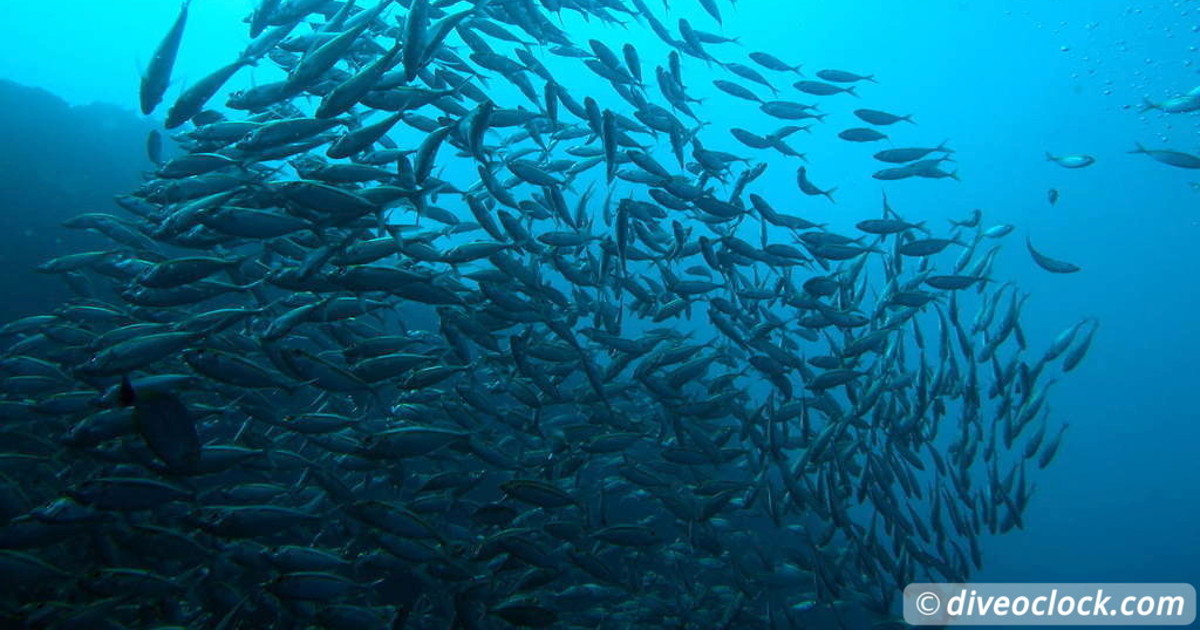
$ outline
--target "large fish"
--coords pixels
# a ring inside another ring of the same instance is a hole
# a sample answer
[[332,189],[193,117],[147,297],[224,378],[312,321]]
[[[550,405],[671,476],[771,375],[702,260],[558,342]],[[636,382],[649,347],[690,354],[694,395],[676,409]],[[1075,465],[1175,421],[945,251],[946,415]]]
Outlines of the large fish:
[[182,40],[188,16],[188,11],[191,0],[183,0],[175,21],[156,49],[142,77],[139,95],[142,114],[148,115],[152,113],[161,101],[171,82],[171,76]]
[[153,391],[138,393],[127,377],[122,377],[120,401],[123,406],[132,406],[134,426],[146,444],[172,472],[186,474],[194,470],[200,462],[201,447],[194,418],[177,396],[167,392]]

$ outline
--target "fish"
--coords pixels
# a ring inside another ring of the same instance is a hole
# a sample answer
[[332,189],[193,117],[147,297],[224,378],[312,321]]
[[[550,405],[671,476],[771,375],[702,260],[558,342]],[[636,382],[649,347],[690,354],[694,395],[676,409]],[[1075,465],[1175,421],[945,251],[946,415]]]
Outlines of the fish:
[[875,83],[874,75],[861,75],[851,72],[841,70],[829,69],[817,71],[816,76],[823,80],[838,83],[853,83],[863,81]]
[[873,154],[875,159],[883,162],[900,164],[920,160],[932,153],[938,152],[947,153],[952,153],[953,151],[947,148],[944,141],[939,147],[929,148],[900,148],[884,150]]
[[200,462],[202,451],[194,418],[179,398],[169,393],[154,391],[138,393],[125,375],[121,384],[120,403],[124,406],[133,406],[133,424],[148,448],[159,457],[169,470],[185,474],[196,469]]
[[1038,251],[1032,244],[1031,239],[1027,238],[1027,248],[1037,265],[1042,268],[1052,273],[1063,274],[1075,273],[1081,270],[1079,266],[1068,262],[1048,257]]
[[1157,103],[1151,101],[1147,98],[1143,98],[1140,111],[1144,113],[1153,110],[1158,110],[1169,114],[1188,113],[1200,111],[1200,97],[1190,94],[1186,94],[1167,99]]
[[839,138],[849,141],[856,142],[871,142],[888,139],[888,136],[876,130],[868,128],[853,128],[844,130],[838,134]]
[[762,99],[745,87],[735,83],[728,81],[717,79],[712,82],[721,91],[741,99],[763,103]]
[[213,96],[242,68],[252,63],[252,59],[240,56],[237,60],[213,72],[187,88],[181,93],[169,110],[164,121],[164,128],[173,129],[180,126],[185,122],[198,116]]
[[1065,168],[1073,169],[1084,168],[1095,163],[1095,157],[1084,154],[1074,154],[1055,156],[1048,152],[1045,153],[1047,161],[1051,161]]
[[1162,149],[1147,149],[1139,143],[1134,150],[1130,151],[1131,154],[1141,154],[1146,155],[1158,162],[1179,168],[1190,169],[1200,169],[1200,156],[1172,150]]
[[759,52],[753,52],[748,55],[750,59],[759,65],[767,69],[782,72],[793,72],[797,74],[801,74],[801,65],[793,65],[785,63],[769,53]]
[[874,125],[883,126],[891,125],[901,121],[905,122],[914,123],[912,119],[912,115],[905,115],[901,116],[878,110],[866,109],[857,109],[852,113],[857,117],[864,122]]
[[163,142],[161,134],[158,130],[152,130],[148,133],[146,143],[147,157],[151,163],[160,166],[163,164]]
[[[70,300],[0,326],[0,407],[7,445],[0,455],[0,574],[17,586],[0,595],[0,622],[38,626],[299,627],[787,627],[817,624],[814,614],[874,619],[905,585],[923,578],[965,582],[983,568],[982,537],[1032,525],[1037,477],[1071,438],[1053,410],[1054,384],[1082,366],[1099,323],[1085,318],[1041,348],[1024,325],[1030,311],[1068,307],[1005,279],[1001,237],[1017,229],[976,211],[948,226],[894,203],[889,181],[951,178],[947,145],[880,150],[885,170],[838,169],[843,186],[884,185],[883,208],[844,208],[840,225],[809,214],[809,197],[835,195],[808,179],[828,163],[796,150],[799,130],[860,143],[888,139],[879,129],[761,122],[846,116],[836,97],[818,108],[776,94],[769,72],[801,72],[765,51],[740,58],[721,45],[739,38],[693,28],[694,16],[643,2],[380,2],[263,1],[246,15],[253,40],[182,93],[163,122],[175,144],[111,210],[79,213],[62,227],[87,232],[91,245],[41,262],[36,271],[66,280]],[[828,97],[874,78],[828,68],[796,89]],[[286,79],[238,90],[232,79],[253,63]],[[801,197],[772,187],[770,173],[809,157],[795,173]],[[592,21],[604,34],[585,41],[558,20],[564,10]],[[859,108],[857,119],[877,128],[914,118]],[[647,28],[666,44],[665,52],[638,43]],[[703,19],[728,17],[708,0]]]
[[188,19],[188,11],[191,0],[183,0],[175,20],[166,34],[157,47],[141,79],[139,98],[141,110],[144,115],[150,115],[162,101],[171,81],[171,77]]
[[836,191],[836,187],[830,188],[826,190],[821,190],[810,181],[807,176],[807,167],[802,166],[797,169],[797,180],[798,186],[803,193],[810,196],[817,195],[821,195],[826,197],[832,202],[834,202],[832,193]]
[[854,86],[847,87],[843,87],[829,83],[808,80],[794,83],[793,86],[800,91],[809,94],[823,96],[827,96],[842,93],[847,93],[853,96],[858,96]]

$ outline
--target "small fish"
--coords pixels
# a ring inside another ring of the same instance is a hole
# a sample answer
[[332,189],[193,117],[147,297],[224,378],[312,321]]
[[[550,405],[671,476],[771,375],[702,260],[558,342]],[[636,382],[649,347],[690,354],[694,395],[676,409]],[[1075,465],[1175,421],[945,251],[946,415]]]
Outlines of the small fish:
[[802,166],[797,169],[797,180],[798,186],[803,193],[811,196],[822,195],[828,198],[831,202],[835,202],[832,194],[837,190],[837,186],[823,191],[813,184],[807,177],[806,167]]
[[1050,205],[1055,205],[1059,198],[1059,190],[1052,188],[1048,190],[1047,197]]
[[1075,154],[1056,156],[1046,151],[1046,157],[1047,161],[1051,161],[1065,168],[1074,169],[1083,168],[1091,165],[1095,163],[1095,158],[1089,155],[1083,154]]
[[844,87],[818,81],[800,81],[793,84],[795,88],[808,94],[823,96],[827,96],[842,93],[847,93],[857,97],[857,94],[854,86]]
[[933,152],[952,153],[953,150],[946,148],[946,142],[943,143],[937,147],[929,148],[899,148],[886,150],[875,153],[873,157],[877,160],[890,163],[900,164],[920,160]]
[[838,137],[848,141],[857,142],[872,142],[887,139],[888,136],[874,129],[868,128],[853,128],[844,130],[838,134]]
[[878,110],[864,109],[858,109],[853,112],[855,116],[869,124],[884,126],[890,125],[898,122],[903,121],[915,124],[911,115],[901,116]]
[[163,142],[161,133],[157,130],[151,130],[148,134],[146,143],[147,155],[148,159],[155,165],[162,166],[163,162]]
[[1044,255],[1034,248],[1030,239],[1027,237],[1027,247],[1037,265],[1050,272],[1063,274],[1070,273],[1074,273],[1080,271],[1081,267],[1068,262],[1055,259]]
[[816,72],[817,77],[827,81],[839,83],[852,83],[862,81],[867,81],[875,83],[874,75],[861,75],[851,72],[833,69],[827,69]]
[[763,103],[762,99],[747,88],[739,84],[729,81],[718,79],[713,81],[714,85],[723,92],[741,99]]
[[753,52],[749,54],[751,60],[763,67],[771,70],[783,72],[794,72],[801,75],[801,65],[791,65],[784,62],[769,54],[760,52]]

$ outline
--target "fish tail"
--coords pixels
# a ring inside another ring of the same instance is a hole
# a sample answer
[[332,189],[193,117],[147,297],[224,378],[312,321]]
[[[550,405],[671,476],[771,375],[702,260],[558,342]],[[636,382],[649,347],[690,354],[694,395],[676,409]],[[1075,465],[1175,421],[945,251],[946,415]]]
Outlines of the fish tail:
[[851,86],[847,88],[844,90],[853,96],[858,97],[859,95],[857,94],[855,86]]
[[1159,109],[1161,107],[1159,105],[1154,103],[1147,98],[1143,97],[1141,107],[1139,111],[1141,113],[1155,109]]
[[1128,152],[1131,154],[1145,154],[1149,151],[1139,142],[1135,142],[1135,149]]

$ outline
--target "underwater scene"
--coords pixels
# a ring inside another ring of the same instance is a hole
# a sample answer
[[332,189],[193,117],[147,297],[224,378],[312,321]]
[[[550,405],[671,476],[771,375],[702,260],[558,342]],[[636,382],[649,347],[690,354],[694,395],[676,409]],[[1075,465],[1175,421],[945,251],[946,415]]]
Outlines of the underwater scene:
[[1172,584],[1191,593],[1173,617],[1141,611],[992,620],[992,625],[1191,625],[1199,576],[1200,378],[1200,2],[1176,1],[590,0],[65,0],[0,5],[0,302],[0,628],[93,629],[895,629],[971,622],[964,617],[913,620],[911,584]]

